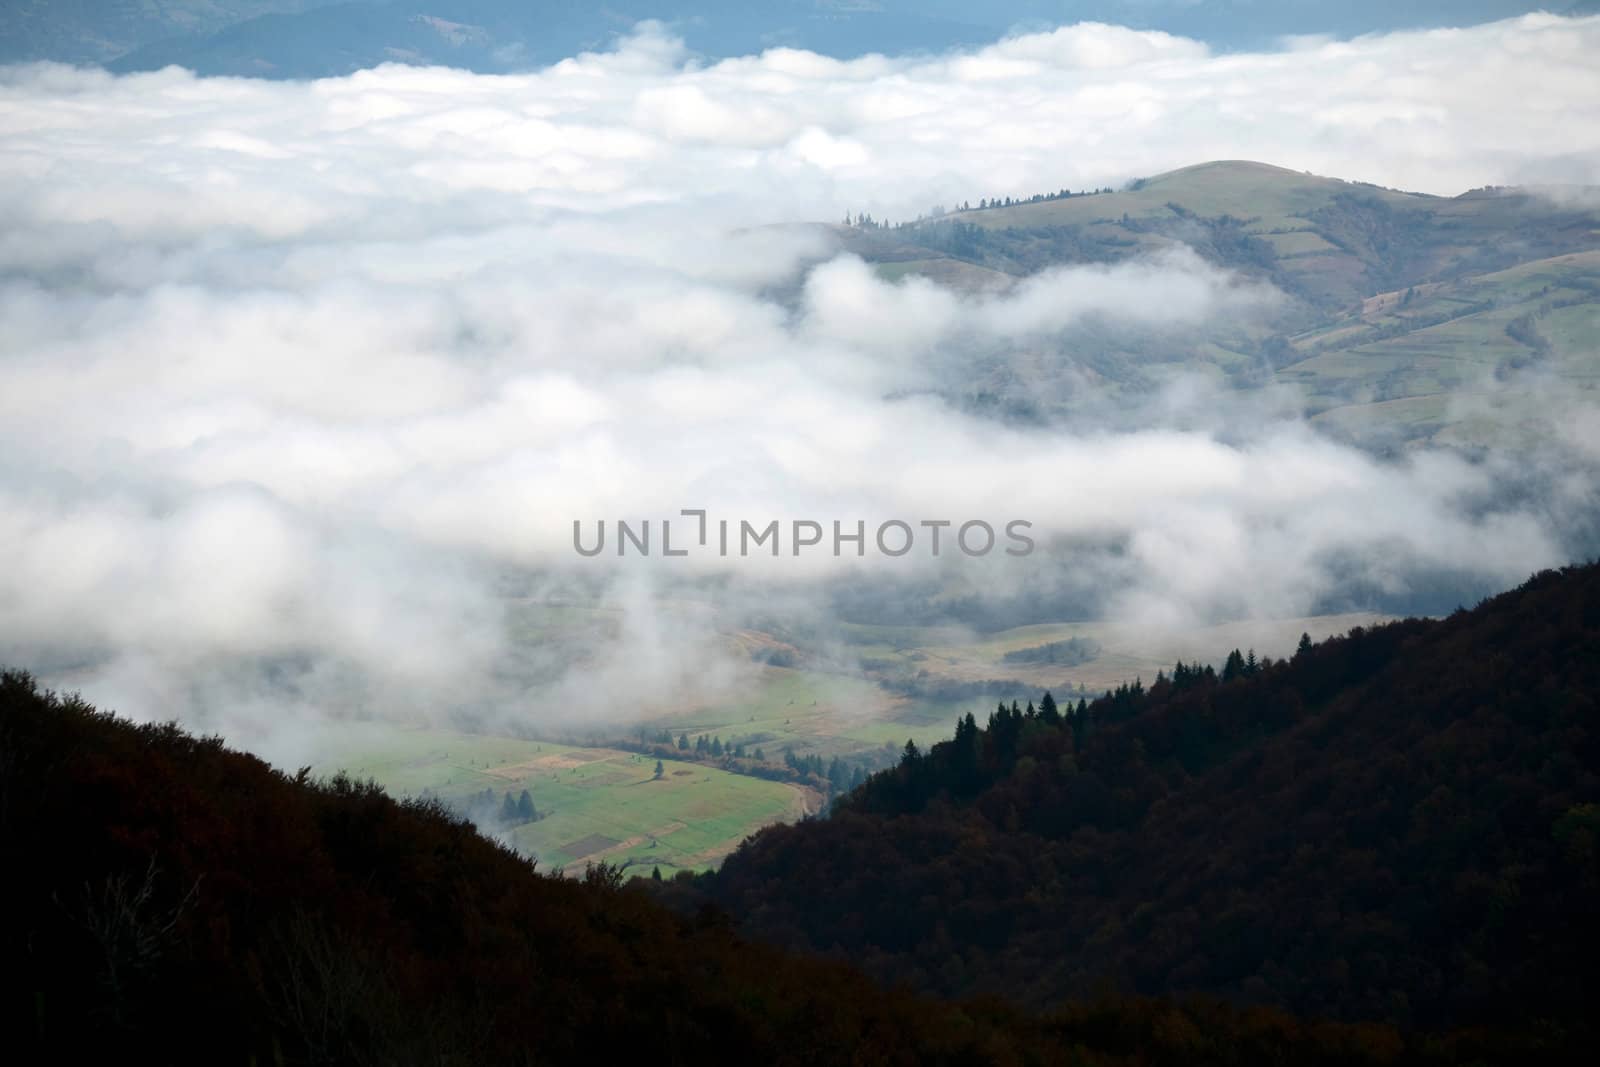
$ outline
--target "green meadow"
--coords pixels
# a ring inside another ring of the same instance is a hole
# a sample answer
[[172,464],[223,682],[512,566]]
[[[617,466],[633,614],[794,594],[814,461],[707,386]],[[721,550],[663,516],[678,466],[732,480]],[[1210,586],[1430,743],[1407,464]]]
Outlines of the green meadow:
[[[983,635],[952,627],[841,625],[840,633],[863,667],[854,671],[767,666],[735,696],[654,718],[647,726],[690,737],[713,736],[780,765],[787,749],[802,757],[840,758],[873,767],[892,763],[908,738],[924,747],[950,736],[957,718],[969,712],[985,719],[996,696],[939,696],[940,683],[1002,682],[1004,698],[1026,702],[1050,688],[1059,696],[1109,688],[1139,676],[1148,682],[1178,659],[1217,662],[1229,647],[1253,648],[1261,655],[1286,656],[1304,631],[1318,639],[1382,620],[1371,614],[1230,624],[1173,632],[1100,623],[1064,623],[1026,626]],[[527,789],[539,817],[507,825],[480,814],[480,827],[550,868],[576,870],[602,860],[641,873],[708,869],[760,827],[818,810],[825,799],[806,787],[739,774],[699,762],[666,760],[658,779],[654,757],[610,747],[604,734],[583,745],[450,729],[369,722],[332,726],[316,742],[323,755],[313,770],[375,780],[397,796],[433,795],[459,809],[489,790],[497,806]],[[1072,639],[1088,641],[1095,651],[1082,662],[1066,665],[1006,660],[1007,653]],[[594,612],[539,615],[535,628],[552,640],[570,640],[594,627]],[[910,696],[894,682],[915,675],[933,696]]]
[[655,778],[655,759],[614,749],[580,747],[436,728],[413,728],[373,723],[341,726],[321,743],[328,754],[314,769],[321,775],[342,770],[355,777],[373,779],[397,796],[432,794],[454,804],[490,789],[498,798],[528,790],[539,814],[538,820],[499,830],[492,823],[483,826],[550,869],[601,861],[631,867],[660,867],[663,874],[712,867],[750,833],[773,822],[796,818],[815,807],[818,798],[795,786],[739,775],[693,763],[665,761],[661,778]]

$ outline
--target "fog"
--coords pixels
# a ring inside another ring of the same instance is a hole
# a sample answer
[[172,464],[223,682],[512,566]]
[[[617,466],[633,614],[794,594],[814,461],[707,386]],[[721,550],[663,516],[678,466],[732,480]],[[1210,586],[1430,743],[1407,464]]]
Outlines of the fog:
[[[721,636],[762,614],[827,630],[848,590],[884,591],[874,621],[894,621],[897,587],[1017,605],[1017,622],[1093,615],[1166,627],[1301,614],[1331,606],[1398,605],[1429,583],[1495,590],[1584,550],[1594,515],[1595,413],[1558,407],[1559,431],[1538,455],[1378,457],[1318,434],[1283,390],[1236,394],[1190,377],[1095,415],[1091,374],[1082,419],[1015,424],[951,403],[948,385],[972,353],[1049,354],[1071,376],[1075,327],[1172,335],[1272,313],[1284,296],[1183,254],[1107,267],[1055,269],[986,296],[881,278],[817,226],[863,210],[895,222],[959,200],[1108,185],[1215,158],[1242,158],[1443,195],[1487,184],[1597,182],[1600,99],[1600,20],[1539,16],[1462,30],[1292,43],[1276,53],[1214,56],[1194,41],[1091,24],[947,56],[839,61],[787,50],[697,67],[662,30],[648,25],[610,51],[514,78],[394,66],[309,84],[197,79],[177,69],[126,78],[50,65],[0,69],[0,659],[137,717],[176,718],[290,759],[300,730],[326,716],[475,717],[519,726],[610,721],[737,692],[756,669]],[[579,556],[572,523],[674,521],[673,538],[694,528],[681,509],[705,509],[711,521],[864,523],[869,551],[731,554]],[[1025,557],[923,551],[922,521],[1029,521],[1037,549]],[[546,606],[602,605],[612,624],[555,636],[531,623]],[[919,532],[918,548],[897,558],[871,550],[874,529],[896,518]]]

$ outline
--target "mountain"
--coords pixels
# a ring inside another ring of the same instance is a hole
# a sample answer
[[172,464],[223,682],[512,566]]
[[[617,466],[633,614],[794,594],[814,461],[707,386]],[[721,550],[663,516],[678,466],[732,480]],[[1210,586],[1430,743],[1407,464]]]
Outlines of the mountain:
[[43,60],[82,64],[105,63],[145,45],[173,38],[199,40],[233,25],[268,14],[297,14],[334,0],[9,0],[0,6],[0,63]]
[[909,226],[832,228],[839,246],[876,263],[886,277],[921,275],[961,288],[999,290],[1048,267],[1118,262],[1186,245],[1207,261],[1279,288],[1289,298],[1273,316],[1176,337],[1088,331],[1052,358],[1079,361],[1072,375],[1051,364],[1026,375],[1006,360],[976,358],[963,365],[966,394],[1035,419],[1062,417],[1076,411],[1073,387],[1088,374],[1133,396],[1147,395],[1164,376],[1199,369],[1240,387],[1285,382],[1303,390],[1309,415],[1330,431],[1382,449],[1429,443],[1476,447],[1522,443],[1548,429],[1549,396],[1592,397],[1600,368],[1593,338],[1600,329],[1600,190],[1492,188],[1446,197],[1409,193],[1239,160],[1193,166],[1133,183],[1123,191],[1065,195],[1063,190],[1013,200],[981,197]]
[[851,959],[879,978],[950,995],[1003,995],[1041,1006],[1111,986],[1126,992],[1197,993],[1345,1019],[1383,1020],[1402,1026],[1531,1025],[1553,1034],[1588,1032],[1587,982],[1600,949],[1600,923],[1592,906],[1600,865],[1600,564],[1540,574],[1518,589],[1441,620],[1405,620],[1302,648],[1291,660],[1260,663],[1234,652],[1222,673],[1183,664],[1148,686],[1133,683],[1079,708],[999,709],[984,727],[968,716],[950,739],[870,779],[828,818],[763,830],[703,884],[756,938]]
[[878,988],[848,966],[788,955],[739,939],[715,910],[681,920],[602,865],[578,880],[546,876],[433,804],[394,801],[370,784],[289,774],[170,724],[138,726],[37,689],[28,676],[0,674],[0,845],[6,858],[0,955],[19,993],[3,1000],[8,1047],[19,1062],[126,1060],[170,1063],[381,1064],[592,1063],[601,1058],[667,1064],[991,1064],[1180,1065],[1465,1063],[1514,1062],[1539,1048],[1479,1033],[1416,1038],[1382,1027],[1302,1023],[1280,1013],[1235,1010],[1220,1004],[1105,999],[1034,1017],[998,1002],[942,1003]]
[[[1222,672],[1190,666],[1075,709],[999,710],[983,729],[968,715],[953,739],[872,778],[830,817],[762,831],[710,878],[624,883],[617,868],[592,867],[581,880],[548,876],[431,802],[397,802],[369,783],[291,775],[171,724],[139,726],[38,689],[26,674],[0,673],[0,847],[7,858],[0,956],[23,991],[1,1009],[12,1049],[24,1062],[109,1056],[166,1062],[579,1063],[601,1055],[659,1062],[1171,1065],[1528,1063],[1573,1061],[1595,1038],[1587,997],[1600,929],[1591,904],[1600,880],[1600,736],[1600,565],[1538,575],[1522,588],[1441,621],[1409,621],[1350,634],[1273,663],[1233,654]],[[871,983],[853,963],[880,978],[983,999],[944,1002]],[[1363,1022],[1303,1021],[1275,1003]],[[1178,1000],[1125,996],[1117,990],[1212,995]]]
[[1338,5],[1284,3],[1264,5],[1247,0],[1012,0],[982,6],[943,0],[763,0],[745,4],[724,0],[620,0],[604,5],[585,5],[566,0],[343,0],[16,0],[0,12],[0,61],[44,59],[110,63],[118,70],[147,70],[174,63],[203,73],[275,77],[328,77],[388,61],[451,65],[495,73],[555,61],[584,48],[604,47],[643,18],[665,21],[703,56],[744,55],[782,44],[845,58],[875,52],[892,54],[980,46],[1015,31],[1036,31],[1078,21],[1100,21],[1190,36],[1222,49],[1267,46],[1285,34],[1329,34],[1348,36],[1396,29],[1471,24],[1540,9],[1525,0],[1426,0],[1401,6],[1364,0]]
[[735,940],[716,917],[684,922],[617,884],[614,872],[597,867],[584,882],[545,876],[435,806],[393,801],[374,787],[344,779],[316,784],[170,726],[137,726],[37,691],[26,676],[0,677],[0,829],[9,866],[0,894],[10,917],[0,941],[6,964],[28,992],[5,1000],[6,1032],[23,1061],[113,1053],[165,1062],[378,1063],[568,1063],[626,1051],[664,1063],[846,1061],[846,1051],[974,1062],[990,1045],[1036,1056],[1061,1046],[1011,1012],[932,1012],[908,998],[883,995],[843,967],[798,961]]

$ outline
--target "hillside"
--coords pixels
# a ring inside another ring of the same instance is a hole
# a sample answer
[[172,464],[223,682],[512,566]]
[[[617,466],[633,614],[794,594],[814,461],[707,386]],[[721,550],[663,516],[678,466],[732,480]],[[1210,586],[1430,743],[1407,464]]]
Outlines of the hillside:
[[1302,389],[1307,413],[1332,432],[1381,448],[1428,442],[1469,446],[1522,444],[1546,431],[1550,397],[1593,401],[1600,371],[1600,198],[1585,190],[1483,189],[1452,198],[1412,194],[1250,162],[1226,161],[1193,166],[1137,182],[1121,192],[1050,194],[964,210],[892,229],[855,227],[840,236],[841,246],[877,264],[887,278],[919,274],[960,289],[996,291],[1049,267],[1121,262],[1181,245],[1242,277],[1270,283],[1290,298],[1274,315],[1177,336],[1084,328],[1062,341],[1069,365],[1036,368],[1017,360],[973,360],[957,393],[1013,414],[1049,419],[1078,411],[1072,384],[1086,374],[1130,397],[1144,396],[1172,373],[1202,371],[1243,389],[1280,381]]
[[[592,1063],[598,1058],[673,1064],[1271,1064],[1482,1063],[1485,1034],[1412,1041],[1387,1028],[1303,1024],[1280,1013],[1236,1011],[1217,1004],[1103,1000],[1034,1018],[999,1003],[940,1004],[876,987],[845,965],[794,957],[741,941],[714,910],[680,920],[600,866],[581,881],[544,876],[435,806],[394,801],[371,785],[279,773],[257,759],[169,725],[138,726],[37,690],[27,675],[0,674],[0,853],[6,857],[0,956],[22,993],[3,1000],[11,1056],[24,1063],[110,1059],[168,1063],[385,1064]],[[1498,1054],[1511,1063],[1519,1046],[1501,1045]]]
[[954,737],[871,779],[828,819],[764,830],[704,885],[755,937],[850,957],[879,977],[949,994],[999,993],[1041,1006],[1112,984],[1128,992],[1198,992],[1348,1019],[1383,1019],[1402,1026],[1463,1024],[1588,1026],[1584,976],[1592,975],[1600,934],[1591,903],[1600,878],[1595,842],[1600,830],[1600,564],[1539,575],[1521,588],[1440,621],[1410,620],[1353,632],[1273,663],[1237,657],[1222,674],[1186,666],[1148,686],[1126,686],[1087,707],[997,712],[985,728],[966,718]]

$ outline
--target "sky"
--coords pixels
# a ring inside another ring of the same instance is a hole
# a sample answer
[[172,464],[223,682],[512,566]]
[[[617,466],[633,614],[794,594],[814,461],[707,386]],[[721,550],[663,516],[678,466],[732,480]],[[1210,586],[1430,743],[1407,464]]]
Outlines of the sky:
[[[827,583],[863,573],[1012,596],[1038,585],[1096,585],[1112,617],[1164,626],[1302,614],[1351,577],[1384,590],[1445,570],[1500,588],[1570,557],[1569,519],[1593,512],[1594,413],[1559,409],[1547,500],[1503,502],[1521,459],[1424,452],[1384,461],[1317,435],[1283,392],[1230,396],[1188,381],[1151,396],[1136,429],[1092,423],[1016,428],[951,409],[935,396],[952,358],[996,346],[1048,350],[1083,320],[1160,333],[1269,312],[1283,296],[1186,256],[1049,271],[1003,294],[961,295],[918,280],[891,285],[804,224],[864,210],[895,221],[964,199],[1108,185],[1211,159],[1247,159],[1439,195],[1493,183],[1600,183],[1600,20],[1535,15],[1473,28],[1299,43],[1275,52],[1215,55],[1197,41],[1088,23],[936,57],[835,60],[788,49],[701,66],[663,29],[647,24],[617,47],[519,77],[393,66],[313,83],[199,79],[178,70],[122,77],[52,65],[0,68],[0,613],[0,658],[139,718],[178,718],[274,753],[291,753],[298,726],[328,714],[439,715],[474,708],[516,723],[611,717],[743,684],[750,672],[715,636],[727,618],[768,609],[826,622]],[[668,519],[688,507],[737,521],[1029,520],[1040,547],[1030,557],[833,559],[832,554],[587,560],[572,551],[572,521]],[[623,622],[574,665],[570,647],[532,647],[507,614],[516,597],[606,600]]]

